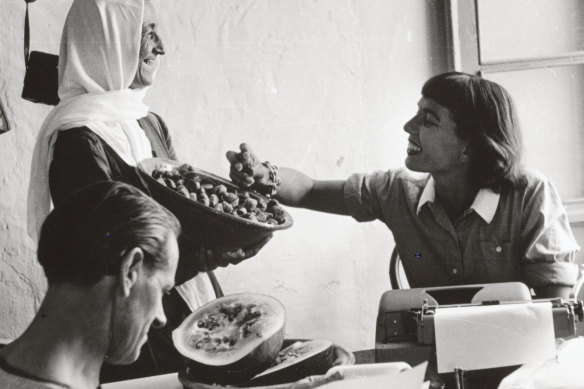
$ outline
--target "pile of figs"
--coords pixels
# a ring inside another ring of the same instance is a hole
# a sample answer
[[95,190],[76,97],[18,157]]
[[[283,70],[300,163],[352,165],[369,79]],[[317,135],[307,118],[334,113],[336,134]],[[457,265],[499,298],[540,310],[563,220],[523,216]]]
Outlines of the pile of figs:
[[190,164],[183,164],[177,168],[167,169],[154,169],[151,176],[161,184],[185,197],[218,211],[230,214],[253,221],[273,225],[283,224],[286,220],[284,208],[274,199],[268,199],[255,193],[234,187],[229,187],[222,183],[216,181],[212,178],[198,173]]

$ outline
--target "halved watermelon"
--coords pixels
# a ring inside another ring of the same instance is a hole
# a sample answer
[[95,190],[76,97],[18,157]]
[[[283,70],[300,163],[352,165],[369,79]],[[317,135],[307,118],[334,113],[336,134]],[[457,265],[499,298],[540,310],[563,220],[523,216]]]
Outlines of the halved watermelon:
[[235,384],[242,383],[273,364],[283,343],[285,319],[285,311],[283,305],[273,297],[258,294],[245,293],[230,295],[215,300],[194,311],[173,333],[173,341],[176,348],[187,360],[187,369],[189,377],[199,382],[223,384]]
[[300,341],[295,343],[280,351],[278,354],[275,365],[253,377],[250,383],[251,386],[264,385],[271,385],[288,382],[293,382],[311,375],[325,374],[332,365],[333,362],[334,350],[332,342],[325,340],[312,340],[308,341]]

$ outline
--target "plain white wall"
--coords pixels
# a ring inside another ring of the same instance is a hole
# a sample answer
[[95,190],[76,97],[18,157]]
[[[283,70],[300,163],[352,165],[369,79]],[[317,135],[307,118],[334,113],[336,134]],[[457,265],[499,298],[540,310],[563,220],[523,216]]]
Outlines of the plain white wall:
[[[447,71],[442,2],[417,0],[175,0],[171,2],[155,0],[166,51],[157,79],[147,96],[148,106],[167,120],[180,159],[226,177],[229,170],[224,154],[244,141],[250,143],[261,157],[278,165],[298,168],[317,179],[343,179],[352,173],[402,166],[407,142],[402,126],[416,110],[422,84],[432,74]],[[387,271],[393,240],[387,228],[379,222],[360,224],[351,219],[288,208],[296,222],[291,229],[278,232],[261,253],[245,263],[217,271],[225,293],[260,292],[280,298],[287,310],[287,337],[326,338],[351,350],[372,348],[379,297],[389,286]],[[37,131],[50,108],[20,99],[24,69],[22,51],[24,1],[1,1],[0,6],[0,33],[3,52],[0,58],[0,94],[13,130],[0,136],[0,296],[0,338],[11,339],[20,333],[37,309],[45,288],[44,275],[36,263],[34,243],[26,236],[25,205],[32,149]],[[31,3],[32,49],[57,53],[61,27],[71,0],[51,0]]]

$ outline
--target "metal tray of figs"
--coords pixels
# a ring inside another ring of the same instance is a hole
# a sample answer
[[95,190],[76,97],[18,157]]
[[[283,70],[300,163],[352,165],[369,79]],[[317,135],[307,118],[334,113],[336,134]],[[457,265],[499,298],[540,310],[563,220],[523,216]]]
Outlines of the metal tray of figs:
[[[178,377],[180,381],[185,389],[223,389],[236,388],[259,389],[297,389],[313,386],[309,384],[304,384],[304,379],[299,381],[265,386],[226,386],[214,384],[207,384],[194,381],[188,378],[185,372],[179,372]],[[330,367],[338,366],[353,365],[355,364],[355,357],[353,353],[338,345],[333,344],[333,362]],[[285,339],[282,349],[297,341],[304,341],[307,339]]]
[[271,200],[256,192],[242,189],[230,181],[214,174],[177,161],[160,158],[147,158],[138,164],[137,170],[140,177],[154,199],[171,211],[181,222],[182,234],[205,247],[231,250],[247,247],[262,240],[274,231],[286,229],[292,226],[293,220],[290,214],[275,200]]

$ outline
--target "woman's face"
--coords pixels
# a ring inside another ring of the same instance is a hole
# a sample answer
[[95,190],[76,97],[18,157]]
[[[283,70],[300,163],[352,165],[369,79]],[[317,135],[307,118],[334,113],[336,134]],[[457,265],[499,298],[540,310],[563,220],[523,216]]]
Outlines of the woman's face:
[[456,135],[456,125],[451,111],[447,108],[438,104],[434,100],[422,97],[418,104],[419,109],[416,115],[404,125],[404,129],[409,135],[407,152],[406,165],[411,171],[426,172],[436,175],[442,174],[447,175],[464,173],[468,164],[467,143]]
[[138,66],[136,74],[130,88],[133,89],[143,88],[152,84],[160,63],[160,55],[164,55],[164,49],[160,38],[157,33],[156,15],[153,7],[150,1],[145,1],[144,18],[142,28],[142,34]]

